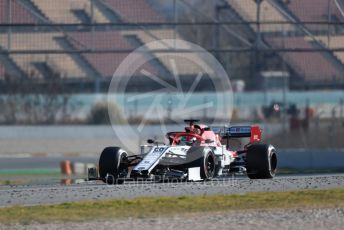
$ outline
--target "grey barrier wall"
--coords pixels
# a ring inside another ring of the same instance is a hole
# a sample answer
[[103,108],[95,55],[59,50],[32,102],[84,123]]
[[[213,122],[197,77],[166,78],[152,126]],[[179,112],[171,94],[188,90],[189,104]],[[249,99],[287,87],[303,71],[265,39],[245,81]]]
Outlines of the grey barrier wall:
[[344,168],[344,149],[324,150],[300,149],[282,149],[278,151],[278,167],[283,168],[308,169],[333,169]]

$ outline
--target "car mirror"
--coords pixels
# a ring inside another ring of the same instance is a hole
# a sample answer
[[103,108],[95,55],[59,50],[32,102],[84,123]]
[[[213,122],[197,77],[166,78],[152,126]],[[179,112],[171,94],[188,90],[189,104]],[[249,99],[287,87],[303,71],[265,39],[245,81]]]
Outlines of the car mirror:
[[148,139],[147,142],[149,144],[154,144],[156,142],[152,139]]
[[214,141],[210,139],[206,139],[205,142],[207,144],[213,143]]

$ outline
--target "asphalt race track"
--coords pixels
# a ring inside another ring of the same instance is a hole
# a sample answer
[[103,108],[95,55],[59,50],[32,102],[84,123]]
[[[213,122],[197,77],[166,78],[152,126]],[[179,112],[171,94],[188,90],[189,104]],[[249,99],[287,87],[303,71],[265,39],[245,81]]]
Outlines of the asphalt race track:
[[272,191],[283,191],[307,189],[344,188],[344,174],[332,174],[330,175],[285,176],[280,176],[270,180],[250,180],[244,177],[228,178],[219,179],[214,181],[200,182],[161,183],[144,182],[138,183],[129,182],[122,185],[114,185],[110,186],[99,182],[85,182],[66,186],[58,184],[54,185],[32,185],[10,186],[0,186],[0,206],[23,205],[30,205],[59,203],[86,200],[100,200],[109,199],[130,198],[146,196],[167,196],[198,195],[223,194],[243,194],[247,192]]

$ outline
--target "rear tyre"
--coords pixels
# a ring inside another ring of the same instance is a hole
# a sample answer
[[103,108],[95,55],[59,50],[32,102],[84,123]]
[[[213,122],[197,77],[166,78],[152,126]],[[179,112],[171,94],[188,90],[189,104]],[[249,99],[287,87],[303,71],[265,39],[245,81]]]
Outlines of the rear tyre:
[[189,162],[186,166],[190,168],[193,167],[200,167],[200,177],[204,180],[210,180],[215,177],[216,166],[214,153],[209,149],[202,147],[193,147],[191,148],[190,148],[187,154],[187,161]]
[[275,148],[271,145],[261,144],[255,144],[248,147],[246,158],[246,162],[247,176],[251,179],[270,179],[274,177],[276,172],[277,166],[277,156]]
[[104,183],[111,184],[121,184],[124,182],[124,178],[127,177],[128,173],[128,165],[126,161],[127,159],[127,154],[125,151],[118,147],[106,147],[102,152],[99,161],[99,171],[100,177]]

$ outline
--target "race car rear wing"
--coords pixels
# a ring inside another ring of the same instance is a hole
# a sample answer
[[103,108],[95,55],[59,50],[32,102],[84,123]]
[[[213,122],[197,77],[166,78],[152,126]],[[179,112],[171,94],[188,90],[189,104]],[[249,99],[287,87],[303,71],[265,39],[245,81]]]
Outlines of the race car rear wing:
[[250,143],[259,142],[261,139],[261,130],[259,126],[234,126],[230,127],[212,127],[212,131],[216,134],[220,135],[223,138],[250,138]]

